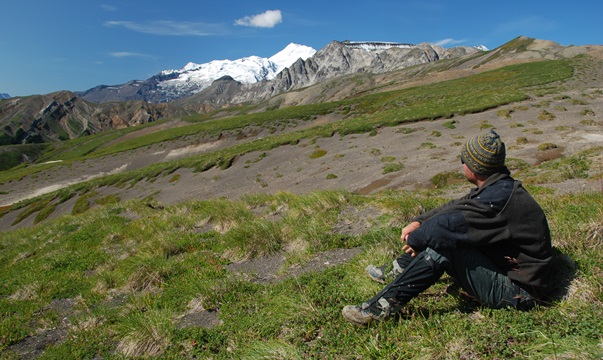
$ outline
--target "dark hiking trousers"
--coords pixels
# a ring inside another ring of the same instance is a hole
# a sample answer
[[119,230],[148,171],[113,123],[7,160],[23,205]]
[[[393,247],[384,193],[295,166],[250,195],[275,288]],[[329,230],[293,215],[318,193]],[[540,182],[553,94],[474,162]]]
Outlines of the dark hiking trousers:
[[445,272],[452,276],[466,292],[482,305],[495,309],[508,307],[523,310],[528,310],[533,307],[535,303],[529,294],[514,283],[506,276],[477,248],[468,247],[451,250],[434,250],[429,248],[418,254],[402,272],[378,294],[366,302],[364,307],[377,315],[383,312],[394,313],[416,296],[434,284]]

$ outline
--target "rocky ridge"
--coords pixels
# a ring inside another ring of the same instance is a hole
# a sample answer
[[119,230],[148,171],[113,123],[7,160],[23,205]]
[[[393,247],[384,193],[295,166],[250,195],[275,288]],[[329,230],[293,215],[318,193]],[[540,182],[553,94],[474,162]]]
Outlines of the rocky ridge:
[[346,75],[357,73],[367,73],[378,74],[401,69],[411,66],[432,62],[443,59],[463,56],[481,51],[471,47],[458,47],[446,49],[436,45],[427,43],[416,45],[399,44],[393,45],[387,43],[371,47],[375,50],[367,50],[366,46],[362,46],[358,43],[350,43],[334,41],[306,60],[299,59],[289,67],[282,70],[274,79],[251,84],[230,85],[232,89],[236,86],[237,90],[209,97],[207,93],[215,93],[215,89],[210,87],[181,101],[180,104],[205,102],[209,101],[218,104],[232,103],[236,104],[261,101],[280,94],[310,86],[331,79]]

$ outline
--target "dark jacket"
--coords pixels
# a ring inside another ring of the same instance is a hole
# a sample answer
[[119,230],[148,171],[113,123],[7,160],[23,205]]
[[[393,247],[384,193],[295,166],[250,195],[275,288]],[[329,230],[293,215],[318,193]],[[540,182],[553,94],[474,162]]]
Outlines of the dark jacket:
[[550,285],[551,267],[553,256],[549,229],[546,217],[540,206],[522,186],[520,182],[513,179],[506,169],[489,177],[482,187],[473,189],[464,197],[450,202],[439,208],[423,214],[412,220],[420,222],[421,226],[409,235],[408,244],[416,251],[421,251],[428,247],[436,249],[453,249],[465,246],[476,246],[513,281],[530,293],[537,295],[547,291]]

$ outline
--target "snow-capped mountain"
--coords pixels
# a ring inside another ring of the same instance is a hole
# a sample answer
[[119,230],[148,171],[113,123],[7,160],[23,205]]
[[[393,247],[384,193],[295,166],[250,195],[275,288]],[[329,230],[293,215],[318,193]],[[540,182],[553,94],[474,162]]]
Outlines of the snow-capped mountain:
[[307,46],[291,43],[280,52],[269,58],[254,56],[247,57],[235,60],[216,60],[202,64],[189,63],[183,68],[179,70],[164,70],[160,75],[170,79],[161,81],[157,84],[160,89],[177,97],[182,93],[193,94],[206,88],[215,80],[224,76],[229,76],[242,83],[248,84],[272,79],[283,69],[288,67],[300,58],[304,60],[315,54],[316,50]]
[[153,102],[164,102],[191,95],[203,90],[209,86],[216,80],[224,76],[230,76],[235,80],[245,84],[249,84],[272,79],[282,70],[290,66],[299,59],[305,60],[315,54],[316,50],[308,46],[291,43],[282,50],[269,58],[264,58],[257,56],[251,56],[235,60],[215,60],[208,63],[200,64],[190,62],[181,69],[177,70],[165,70],[149,79],[142,81],[131,81],[125,84],[112,86],[99,86],[79,94],[84,99],[97,102],[104,102],[114,100],[143,100]]
[[[146,80],[134,80],[124,84],[112,86],[102,85],[76,95],[86,100],[97,102],[139,100],[155,103],[169,102],[179,99],[187,98],[207,90],[210,92],[202,96],[203,102],[215,102],[219,103],[240,102],[272,96],[297,88],[308,86],[332,77],[367,71],[377,73],[394,70],[444,58],[455,57],[482,50],[476,47],[457,47],[449,49],[427,43],[413,44],[379,41],[351,41],[347,40],[342,42],[334,41],[319,51],[307,46],[292,43],[276,54],[268,58],[250,56],[235,60],[216,60],[201,64],[190,62],[178,70],[166,70]],[[229,79],[240,86],[237,92],[244,91],[235,96],[232,86],[227,97],[224,93],[225,82],[213,89],[209,88],[219,79]],[[266,81],[271,82],[264,88],[260,88]]]

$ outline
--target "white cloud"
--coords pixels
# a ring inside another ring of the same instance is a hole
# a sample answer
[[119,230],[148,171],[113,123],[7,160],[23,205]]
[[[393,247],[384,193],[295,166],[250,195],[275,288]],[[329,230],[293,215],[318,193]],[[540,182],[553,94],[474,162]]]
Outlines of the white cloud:
[[246,16],[242,18],[235,21],[235,25],[255,27],[266,28],[271,28],[280,23],[282,23],[282,14],[280,10],[269,10],[263,13],[251,16]]
[[456,45],[463,43],[464,43],[468,40],[464,39],[458,40],[456,39],[449,38],[440,40],[434,42],[435,45],[441,46],[443,47],[449,45],[453,46]]
[[105,4],[101,4],[100,6],[102,10],[106,11],[111,12],[117,11],[117,8],[114,6]]
[[105,26],[110,27],[123,27],[137,32],[156,35],[183,36],[206,36],[215,35],[223,32],[221,25],[196,22],[180,22],[163,20],[165,21],[157,21],[140,23],[129,21],[111,21],[105,22]]
[[128,57],[149,57],[149,55],[141,54],[143,53],[129,52],[112,52],[111,51],[110,56],[119,58]]

